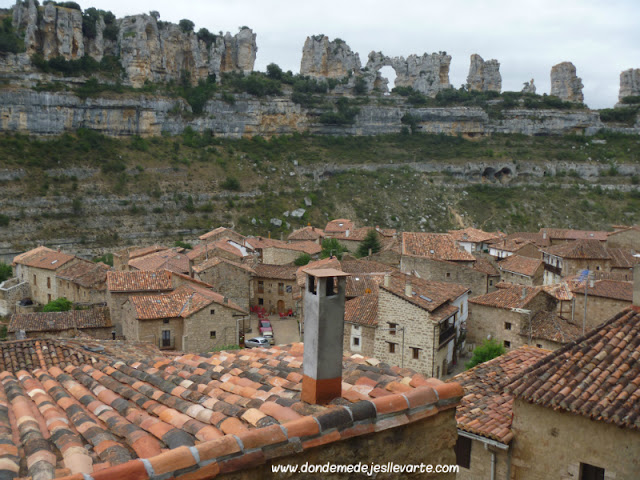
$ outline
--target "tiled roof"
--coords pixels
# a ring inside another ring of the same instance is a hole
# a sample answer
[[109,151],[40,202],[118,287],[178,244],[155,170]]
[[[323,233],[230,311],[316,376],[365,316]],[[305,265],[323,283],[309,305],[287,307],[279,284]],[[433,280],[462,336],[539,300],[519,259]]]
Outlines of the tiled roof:
[[237,247],[232,244],[228,239],[222,239],[217,241],[212,244],[214,248],[218,248],[229,253],[241,258],[245,256],[242,251]]
[[536,259],[515,255],[511,255],[500,261],[498,265],[500,270],[511,272],[526,276],[532,277],[538,270],[543,265],[543,261],[540,259]]
[[158,270],[166,269],[180,273],[189,273],[189,258],[184,254],[179,252],[174,249],[168,249],[132,259],[129,260],[128,265],[131,267],[141,271]]
[[[598,280],[593,282],[593,286],[588,285],[587,290],[587,296],[592,296],[624,301],[632,302],[633,298],[633,282],[628,282],[609,280]],[[570,288],[574,295],[584,295],[585,291],[585,282],[570,282]]]
[[[394,272],[389,279],[389,286],[380,285],[381,289],[392,293],[415,305],[428,311],[433,312],[446,303],[457,299],[470,289],[466,287],[458,284],[440,282],[422,279],[417,277],[398,272]],[[412,289],[412,295],[409,297],[405,295],[405,285],[410,282]]]
[[551,244],[550,239],[539,232],[515,232],[506,236],[507,239],[516,239],[516,238],[533,243],[534,244],[539,247],[547,246]]
[[129,260],[140,257],[148,255],[152,253],[160,252],[161,251],[168,250],[168,248],[163,246],[157,245],[149,246],[131,249],[128,253]]
[[200,273],[218,265],[221,263],[224,263],[245,271],[250,274],[255,275],[256,272],[250,266],[240,263],[229,260],[219,257],[212,257],[193,267],[193,272]]
[[495,249],[507,252],[515,253],[527,245],[532,245],[538,247],[535,243],[527,239],[519,237],[507,237],[490,242],[490,246]]
[[396,229],[382,229],[378,227],[376,227],[376,231],[382,235],[384,237],[394,237],[398,234]]
[[495,233],[486,232],[482,230],[471,227],[460,230],[449,230],[448,232],[456,241],[460,242],[483,243],[488,241],[499,237],[499,235]]
[[456,419],[459,429],[471,433],[492,439],[507,445],[514,437],[511,429],[513,414],[512,408],[513,398],[510,394],[504,392],[502,386],[506,382],[518,375],[550,353],[546,350],[528,346],[523,346],[491,360],[480,364],[473,368],[457,375],[450,380],[460,383],[464,387],[465,394],[460,405],[456,410]]
[[469,303],[504,309],[519,308],[523,308],[535,297],[540,293],[544,291],[542,286],[523,286],[519,285],[505,284],[503,287],[487,294],[469,299]]
[[549,285],[545,285],[542,287],[544,291],[548,293],[555,298],[560,301],[569,301],[573,299],[573,295],[570,288],[567,283],[562,283]]
[[130,297],[130,301],[133,305],[136,311],[136,318],[140,320],[175,318],[179,317],[186,318],[213,303],[236,310],[244,314],[248,313],[231,301],[224,302],[224,296],[220,294],[204,288],[186,284],[180,286],[171,293],[151,296],[146,295],[140,296]]
[[370,260],[343,260],[341,263],[341,270],[352,275],[362,274],[360,275],[375,274],[379,275],[381,274],[390,273],[396,269],[388,265],[378,262]]
[[560,244],[540,249],[545,253],[567,259],[598,259],[607,260],[612,258],[604,244],[597,240],[581,240],[578,241]]
[[288,280],[296,280],[296,273],[298,269],[296,266],[284,265],[259,264],[255,266],[255,270],[256,276],[262,278],[266,278]]
[[476,260],[473,265],[472,269],[490,276],[498,276],[499,273],[495,266],[491,262],[484,258],[480,257],[476,257]]
[[324,237],[324,230],[311,226],[306,226],[291,233],[287,238],[290,241],[300,241],[309,240],[314,241]]
[[378,286],[383,281],[383,276],[379,275],[352,275],[346,278],[346,297],[349,298],[365,295],[375,292],[377,292]]
[[522,326],[520,334],[524,337],[528,338],[531,333],[531,339],[541,339],[551,341],[556,343],[565,344],[577,339],[582,333],[582,327],[562,317],[558,316],[556,312],[538,311],[531,320],[531,330],[530,332],[528,323]]
[[345,315],[344,320],[345,322],[368,326],[374,326],[378,324],[377,318],[378,306],[378,295],[376,289],[376,293],[360,296],[347,301],[345,304]]
[[640,431],[640,313],[631,307],[619,313],[605,323],[539,361],[513,380],[507,387],[514,397],[540,406],[584,416],[593,420],[611,423],[624,428]]
[[322,247],[316,243],[311,241],[297,241],[289,243],[284,241],[259,237],[251,238],[247,241],[254,249],[259,250],[270,248],[276,248],[288,250],[292,250],[313,255],[320,253],[322,251]]
[[297,285],[304,286],[306,280],[306,276],[305,272],[309,270],[331,268],[341,270],[341,265],[339,261],[336,257],[329,257],[327,258],[311,262],[304,266],[299,267],[296,272]]
[[356,355],[344,358],[342,396],[327,406],[306,404],[300,400],[301,390],[303,344],[270,348],[176,356],[173,360],[153,354],[140,359],[108,353],[90,354],[74,344],[37,342],[23,343],[13,349],[33,352],[22,371],[0,373],[0,433],[2,440],[3,468],[21,477],[80,479],[90,475],[97,480],[116,479],[158,480],[164,478],[203,479],[254,468],[272,460],[302,452],[315,447],[408,424],[456,407],[464,392],[459,384],[445,384],[435,379],[427,379],[411,370],[394,367]]
[[611,225],[614,229],[613,233],[612,231],[607,233],[607,237],[615,236],[616,235],[621,233],[630,231],[631,230],[640,231],[640,226],[638,225],[631,226],[619,225]]
[[376,230],[371,227],[363,227],[361,228],[355,228],[349,231],[348,236],[346,231],[333,234],[332,237],[338,240],[357,241],[363,241],[366,237],[370,230]]
[[589,231],[568,229],[546,228],[541,228],[539,233],[542,234],[546,233],[548,239],[567,240],[571,241],[574,240],[596,240],[602,242],[606,241],[609,232],[603,231]]
[[403,232],[402,237],[402,254],[411,255],[431,258],[452,261],[467,261],[472,262],[476,260],[470,253],[457,245],[452,236],[448,234]]
[[347,230],[354,230],[354,224],[351,220],[345,219],[336,219],[328,222],[324,230],[325,234],[331,234],[344,232]]
[[13,264],[20,264],[31,267],[50,270],[56,270],[76,257],[59,251],[53,250],[43,246],[41,246],[34,249],[14,257]]
[[75,310],[60,312],[41,312],[33,313],[13,314],[8,329],[9,332],[15,332],[19,330],[23,330],[27,332],[54,331],[67,330],[76,328],[80,329],[89,328],[103,328],[112,326],[109,309],[106,307],[100,307],[84,310]]
[[107,287],[109,291],[116,292],[130,292],[153,291],[167,291],[172,289],[171,272],[164,270],[156,271],[137,271],[107,272]]
[[243,237],[242,235],[232,230],[225,227],[219,227],[217,228],[204,234],[199,237],[200,240],[206,240],[212,237],[220,235],[226,233],[235,237]]
[[56,273],[56,277],[75,283],[85,288],[104,289],[105,287],[107,272],[110,271],[110,267],[100,263],[96,263],[84,260],[81,260],[63,268]]
[[608,253],[611,257],[611,268],[625,268],[632,269],[636,264],[640,263],[640,257],[636,257],[632,252],[627,249],[617,248],[607,248]]

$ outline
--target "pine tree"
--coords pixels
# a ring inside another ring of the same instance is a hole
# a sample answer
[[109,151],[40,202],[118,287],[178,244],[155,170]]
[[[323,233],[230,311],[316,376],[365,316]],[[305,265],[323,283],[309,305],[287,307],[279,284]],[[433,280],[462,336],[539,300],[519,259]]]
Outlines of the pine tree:
[[370,249],[372,254],[379,252],[381,248],[381,245],[379,240],[378,235],[375,229],[370,229],[365,238],[361,243],[357,251],[357,255],[360,257],[364,257],[369,255],[369,251]]

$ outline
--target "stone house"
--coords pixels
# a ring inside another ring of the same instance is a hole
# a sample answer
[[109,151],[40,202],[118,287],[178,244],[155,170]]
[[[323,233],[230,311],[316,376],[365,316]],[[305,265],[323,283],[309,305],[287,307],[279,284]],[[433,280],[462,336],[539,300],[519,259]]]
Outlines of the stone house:
[[372,351],[375,358],[386,363],[398,364],[437,378],[445,375],[457,360],[456,343],[466,323],[468,311],[468,289],[460,285],[428,281],[396,271],[390,275],[386,275],[380,286],[371,293],[349,300],[345,307],[345,324],[344,347],[351,352],[368,354]]
[[27,282],[30,284],[32,300],[41,304],[46,304],[60,297],[58,293],[58,284],[56,281],[56,275],[59,270],[66,266],[67,267],[81,261],[77,257],[42,246],[36,248],[15,257],[13,263],[15,275],[21,282]]
[[80,310],[73,310],[61,312],[41,312],[12,315],[7,333],[14,334],[18,339],[23,332],[26,338],[75,338],[80,334],[99,339],[112,339],[114,332],[108,307],[97,307],[92,309]]
[[169,248],[158,245],[151,245],[153,246],[139,247],[129,247],[113,253],[113,267],[115,271],[126,271],[130,270],[128,261],[161,251],[167,250]]
[[222,295],[199,286],[184,284],[169,293],[157,295],[145,295],[131,296],[125,306],[123,329],[124,336],[129,340],[150,342],[162,349],[166,349],[193,352],[206,352],[218,347],[239,344],[239,337],[244,327],[243,322],[248,320],[249,313]]
[[[528,339],[533,330],[530,326],[530,318],[534,319],[539,312],[555,312],[557,308],[557,300],[540,286],[532,287],[505,284],[500,286],[496,291],[469,300],[470,316],[467,326],[467,341],[469,348],[482,344],[484,340],[492,339],[503,345],[507,351],[514,349],[526,344],[534,343],[535,338]],[[563,330],[572,331],[574,326],[566,319],[560,326]]]
[[182,274],[190,274],[190,262],[183,248],[171,248],[150,253],[145,255],[141,255],[128,261],[129,270],[148,271],[168,270]]
[[606,243],[607,247],[612,248],[620,248],[636,252],[640,252],[640,226],[635,225],[633,226],[620,228],[613,232],[608,233]]
[[602,231],[594,231],[552,228],[541,228],[539,232],[542,235],[544,239],[548,241],[550,246],[560,245],[566,243],[571,243],[577,241],[584,241],[591,240],[605,243],[610,232]]
[[504,235],[497,233],[492,233],[471,227],[459,230],[451,230],[447,232],[450,234],[460,247],[464,248],[469,253],[488,251],[489,245],[490,242],[499,238]]
[[245,245],[246,237],[238,233],[231,229],[224,227],[219,227],[200,236],[199,240],[204,243],[214,243],[220,240],[227,239],[232,241],[240,245]]
[[17,302],[19,302],[23,299],[31,297],[31,291],[30,284],[26,281],[22,281],[15,276],[0,283],[0,316],[5,316],[15,312],[17,307]]
[[334,235],[339,234],[343,234],[347,231],[353,231],[355,227],[355,223],[348,219],[336,219],[329,221],[325,227],[324,231],[326,238],[333,238]]
[[96,263],[85,260],[80,260],[72,264],[59,269],[56,276],[58,295],[66,298],[75,304],[80,305],[106,304],[107,300],[107,295],[106,282],[107,272],[111,270],[109,266],[102,263]]
[[640,416],[640,404],[637,400],[640,381],[640,319],[639,308],[635,306],[624,310],[577,340],[545,357],[511,380],[505,389],[513,398],[513,421],[512,428],[516,441],[512,459],[512,477],[524,480],[542,480],[550,478],[587,480],[592,479],[635,479],[640,471],[640,433],[637,420]]
[[492,241],[488,245],[489,254],[497,259],[502,259],[516,254],[523,257],[536,258],[541,258],[542,256],[538,246],[532,241],[526,238],[518,237],[514,237],[510,235],[506,237]]
[[213,257],[193,267],[194,278],[212,286],[216,292],[220,293],[245,310],[249,309],[250,300],[252,296],[252,280],[256,273],[252,268],[247,265],[218,257]]
[[320,246],[325,235],[323,230],[312,226],[307,226],[300,229],[293,231],[287,238],[287,242],[310,241],[319,244]]
[[191,266],[197,265],[211,258],[224,258],[228,260],[239,262],[248,262],[253,256],[253,251],[244,243],[239,243],[234,240],[227,238],[224,238],[209,242],[203,242],[193,247],[193,249],[185,252]]
[[286,313],[290,310],[298,315],[298,311],[300,296],[300,288],[297,284],[296,279],[296,274],[298,267],[289,265],[281,265],[257,264],[254,269],[255,275],[252,280],[252,288],[250,302],[251,307],[259,306],[263,307],[269,313]]
[[458,245],[452,235],[439,233],[427,233],[403,232],[401,238],[401,252],[403,256],[419,257],[423,258],[448,261],[457,263],[461,265],[471,267],[476,260],[474,256]]
[[312,241],[299,241],[288,243],[281,240],[259,237],[247,239],[247,243],[258,252],[259,258],[261,263],[275,265],[284,265],[293,263],[299,257],[304,254],[309,254],[313,259],[317,258],[322,250],[320,245]]
[[[629,307],[632,303],[633,297],[633,283],[620,281],[608,280],[589,280],[586,293],[587,303],[587,313],[585,323],[587,331],[596,327],[606,320],[622,310]],[[582,324],[584,318],[585,288],[585,282],[570,281],[569,285],[575,301],[575,318],[576,322]]]
[[504,283],[510,283],[532,286],[543,285],[544,267],[542,259],[536,259],[515,254],[505,258],[498,263],[498,268],[500,272],[500,281]]
[[456,410],[456,418],[458,430],[458,437],[456,445],[456,462],[460,469],[455,477],[459,480],[486,480],[492,478],[499,480],[510,480],[511,459],[516,442],[512,428],[513,417],[512,396],[503,390],[503,384],[544,358],[550,352],[536,347],[524,346],[518,348],[457,375],[448,381],[460,383],[465,391],[461,403]]
[[342,245],[351,253],[356,253],[360,246],[360,245],[365,239],[371,230],[375,231],[379,242],[383,245],[396,237],[396,231],[392,229],[387,230],[376,227],[363,227],[361,228],[355,228],[352,230],[347,230],[343,232],[334,233],[331,238],[335,238]]

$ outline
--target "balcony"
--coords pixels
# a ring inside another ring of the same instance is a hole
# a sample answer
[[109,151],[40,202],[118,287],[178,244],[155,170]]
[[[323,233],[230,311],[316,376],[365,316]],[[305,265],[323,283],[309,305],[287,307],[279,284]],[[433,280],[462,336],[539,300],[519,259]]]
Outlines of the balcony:
[[446,329],[441,331],[439,335],[439,347],[441,347],[448,343],[452,338],[455,338],[456,334],[456,330],[455,325],[452,325],[447,328]]

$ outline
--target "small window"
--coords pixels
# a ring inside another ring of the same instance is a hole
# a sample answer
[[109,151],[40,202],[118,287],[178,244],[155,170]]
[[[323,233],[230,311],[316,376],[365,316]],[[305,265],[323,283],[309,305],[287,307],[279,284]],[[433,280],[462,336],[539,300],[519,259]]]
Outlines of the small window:
[[215,309],[210,309],[210,313],[211,315],[215,315]]
[[389,323],[389,331],[390,335],[396,335],[396,332],[398,324],[394,323]]
[[353,337],[353,346],[359,346],[360,344],[360,338],[358,337]]
[[455,446],[456,462],[458,466],[468,469],[470,468],[472,441],[472,439],[458,435],[458,438]]
[[446,278],[450,278],[451,276],[450,272],[446,272]]
[[262,281],[258,281],[258,293],[264,293],[264,282]]
[[164,318],[166,319],[163,319],[163,324],[169,324],[170,320],[168,318]]
[[210,331],[210,337],[211,339],[215,339],[216,337],[216,331]]
[[505,348],[510,348],[511,346],[511,342],[506,340],[503,343]]
[[284,295],[284,283],[278,283],[278,295]]
[[543,348],[542,344],[538,344],[540,343],[536,344],[536,347],[539,348]]
[[507,330],[511,330],[512,328],[512,324],[509,322],[505,322],[504,325],[504,329]]
[[48,301],[49,302],[51,302],[52,298],[51,294],[49,294],[47,295]]
[[357,331],[360,330],[360,326],[358,325],[353,325],[353,329]]
[[412,358],[415,359],[419,359],[419,355],[420,349],[418,348],[413,348],[412,346]]
[[388,343],[389,347],[389,353],[395,353],[396,351],[396,344],[394,343]]
[[489,286],[493,286],[493,280],[490,279],[489,282]]
[[35,274],[33,276],[33,281],[34,285],[37,285],[37,278]]
[[583,463],[580,463],[580,480],[604,480],[605,476],[605,472],[604,468],[599,467]]
[[258,298],[258,304],[262,306],[263,304],[264,306],[264,299],[262,298]]
[[51,277],[47,277],[47,288],[51,288]]

